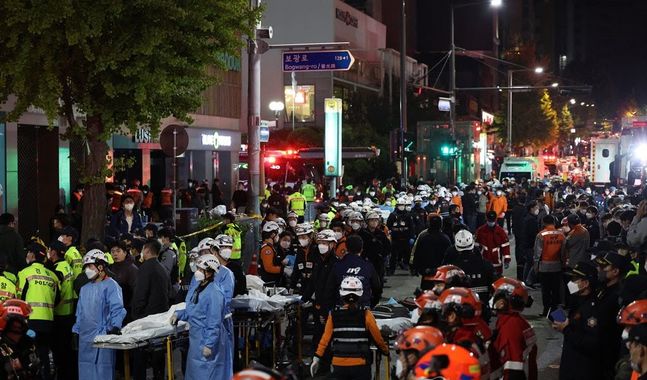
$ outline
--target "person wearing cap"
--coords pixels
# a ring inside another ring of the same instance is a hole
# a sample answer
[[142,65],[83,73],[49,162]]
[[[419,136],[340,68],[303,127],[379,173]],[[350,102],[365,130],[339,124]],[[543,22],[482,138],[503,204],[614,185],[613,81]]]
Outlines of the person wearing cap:
[[424,276],[430,274],[435,274],[437,268],[442,265],[445,253],[452,244],[448,236],[442,232],[442,220],[440,216],[436,214],[429,214],[428,228],[419,234],[413,246],[410,262],[412,275],[417,275]]
[[67,247],[64,256],[65,259],[71,267],[75,278],[83,271],[82,257],[78,249],[74,244],[78,238],[78,232],[72,226],[66,226],[62,231],[58,239],[61,242]]
[[605,379],[601,376],[602,372],[600,345],[600,330],[599,315],[595,290],[597,285],[598,273],[596,266],[590,261],[581,261],[576,266],[566,273],[570,278],[567,287],[569,293],[579,299],[569,311],[565,322],[553,321],[552,327],[564,335],[562,355],[561,355],[559,375],[560,380],[599,379]]
[[[223,234],[216,236],[210,250],[218,259],[222,267],[222,271],[226,273],[225,269],[231,272],[234,280],[234,286],[232,292],[232,297],[235,297],[239,295],[243,295],[248,293],[246,283],[246,279],[242,269],[242,267],[238,261],[233,261],[230,259],[233,252],[233,240],[231,236]],[[226,296],[227,294],[225,287],[221,285]]]
[[623,256],[616,252],[612,251],[596,257],[595,262],[598,266],[598,279],[600,286],[596,293],[597,303],[599,314],[600,338],[602,357],[602,370],[606,377],[611,377],[615,371],[615,367],[620,355],[622,329],[616,322],[616,317],[620,309],[620,292],[622,288],[622,281],[630,267],[630,258],[627,256]]
[[391,233],[392,241],[391,254],[387,271],[387,275],[393,275],[397,264],[403,269],[408,268],[410,257],[410,251],[415,241],[415,229],[412,217],[405,209],[408,201],[402,197],[397,200],[397,205],[396,210],[389,215],[386,224]]
[[47,258],[46,248],[39,244],[33,243],[28,246],[26,260],[29,265],[18,273],[18,285],[16,291],[18,298],[27,301],[31,306],[33,311],[29,318],[29,327],[37,333],[36,344],[39,358],[44,367],[45,375],[50,373],[49,351],[52,344],[52,335],[54,328],[55,307],[60,303],[60,284],[56,274],[44,266]]
[[102,349],[93,347],[94,339],[97,335],[115,334],[119,332],[126,314],[123,302],[121,288],[107,273],[108,264],[104,253],[98,250],[90,250],[84,257],[83,262],[84,274],[91,281],[81,288],[76,313],[76,321],[72,328],[72,332],[78,335],[79,348],[78,355],[79,379],[113,379],[115,375],[115,351],[111,349]]
[[72,344],[72,335],[71,330],[74,323],[74,310],[77,297],[73,287],[73,274],[72,269],[64,258],[64,253],[66,248],[64,244],[56,240],[50,243],[47,255],[47,262],[46,267],[54,272],[58,278],[60,286],[60,301],[54,311],[54,322],[55,328],[53,332],[52,350],[60,378],[74,378],[76,375],[76,362],[73,355],[69,355],[69,348]]
[[565,252],[565,237],[561,231],[555,228],[555,220],[553,216],[548,215],[543,218],[543,224],[544,228],[536,235],[534,245],[533,269],[538,276],[541,286],[543,307],[542,316],[546,317],[550,310],[554,310],[560,303],[560,289],[563,285],[562,278],[562,272],[565,266],[566,259]]
[[295,230],[297,241],[299,245],[296,252],[296,257],[293,272],[289,283],[295,294],[303,294],[304,290],[310,286],[311,277],[315,269],[322,261],[321,256],[317,250],[316,242],[313,239],[313,229],[311,224],[308,223],[298,224]]
[[565,247],[567,259],[567,267],[574,268],[578,263],[590,260],[590,256],[587,250],[590,246],[590,237],[589,233],[584,226],[582,226],[580,218],[577,214],[571,214],[566,217],[568,225],[564,227],[567,234],[565,243]]
[[629,350],[629,356],[630,364],[632,369],[631,380],[647,380],[647,324],[643,323],[632,327],[628,332],[627,346]]
[[501,275],[505,266],[506,270],[511,260],[510,251],[510,243],[505,230],[499,225],[497,225],[497,213],[489,210],[486,216],[487,221],[486,225],[479,227],[474,235],[476,245],[481,249],[483,257],[493,264],[496,274]]
[[370,260],[374,267],[380,279],[384,279],[385,273],[384,263],[386,259],[391,251],[391,244],[381,220],[381,214],[376,211],[371,211],[366,214],[366,228],[363,227],[361,236],[364,241],[364,256]]

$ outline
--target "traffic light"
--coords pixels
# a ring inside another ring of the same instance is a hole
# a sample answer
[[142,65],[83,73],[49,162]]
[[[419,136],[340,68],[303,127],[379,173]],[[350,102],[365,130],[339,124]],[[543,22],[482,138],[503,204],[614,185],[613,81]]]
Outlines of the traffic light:
[[441,155],[444,156],[451,156],[455,155],[457,151],[457,147],[454,145],[450,143],[444,143],[441,147]]
[[406,132],[404,136],[404,149],[405,153],[409,153],[415,151],[415,142],[414,137],[412,133]]

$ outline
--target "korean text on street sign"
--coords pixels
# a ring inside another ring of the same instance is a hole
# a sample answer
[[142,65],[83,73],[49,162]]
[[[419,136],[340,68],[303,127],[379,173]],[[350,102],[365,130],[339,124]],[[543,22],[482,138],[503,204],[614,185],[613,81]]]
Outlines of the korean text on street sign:
[[350,69],[355,60],[350,51],[346,50],[323,50],[319,51],[303,51],[299,52],[293,51],[284,51],[282,54],[282,66],[284,72],[306,71],[345,71]]
[[342,100],[339,98],[325,98],[325,133],[324,156],[324,172],[325,176],[337,177],[341,175],[342,157],[341,153],[342,149]]

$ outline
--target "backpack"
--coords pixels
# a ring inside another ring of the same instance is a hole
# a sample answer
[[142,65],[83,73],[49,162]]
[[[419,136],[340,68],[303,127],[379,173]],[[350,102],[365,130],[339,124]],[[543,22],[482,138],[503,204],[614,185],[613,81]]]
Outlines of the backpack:
[[400,304],[380,304],[375,306],[372,311],[376,319],[389,319],[401,317],[410,318],[410,313],[408,308]]

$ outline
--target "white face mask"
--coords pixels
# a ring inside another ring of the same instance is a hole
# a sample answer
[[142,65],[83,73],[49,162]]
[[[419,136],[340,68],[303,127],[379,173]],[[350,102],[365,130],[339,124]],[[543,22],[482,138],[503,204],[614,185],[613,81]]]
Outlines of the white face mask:
[[593,218],[593,214],[591,213],[587,213],[585,214],[587,219],[591,219]]
[[197,268],[197,264],[194,262],[190,262],[189,265],[191,272],[196,272]]
[[537,216],[539,213],[539,209],[534,209],[532,212],[533,215]]
[[301,246],[302,247],[307,247],[309,245],[310,241],[310,240],[306,238],[304,239],[299,239],[299,243]]
[[130,203],[126,204],[124,204],[124,209],[128,211],[132,211],[134,208],[134,204]]
[[85,274],[89,280],[92,280],[97,276],[98,272],[90,268],[87,268],[84,270]]
[[360,229],[361,228],[361,224],[359,223],[352,223],[350,224],[352,229],[355,230],[355,231]]
[[452,192],[452,194],[451,192],[452,196],[457,196],[458,194],[458,192]]
[[194,277],[197,282],[201,282],[204,281],[205,277],[205,275],[204,273],[200,271],[196,271],[194,275]]
[[297,225],[297,221],[295,220],[290,220],[289,222],[288,220],[288,225],[291,227],[295,227]]
[[480,195],[482,194],[482,191],[477,191],[477,194]]
[[404,366],[401,361],[401,360],[398,359],[396,362],[395,371],[397,379],[398,378],[403,378],[404,374]]
[[227,260],[231,257],[232,249],[228,248],[222,248],[219,253],[221,257]]
[[376,220],[370,220],[368,223],[369,227],[374,228],[376,228],[378,226],[379,222]]
[[281,241],[280,244],[281,248],[286,249],[288,249],[290,247],[291,243],[288,241]]
[[63,236],[64,235],[60,235],[57,239],[59,242],[64,243],[65,243],[64,240],[65,240]]
[[405,209],[405,206],[403,205],[399,205],[398,207],[397,205],[397,209],[401,211]]
[[563,233],[567,233],[570,232],[571,228],[568,226],[563,226],[562,229],[565,232]]
[[624,341],[628,340],[629,336],[629,328],[626,328],[622,331],[621,338]]
[[343,233],[341,232],[334,232],[336,240],[338,241],[343,238]]
[[375,196],[375,192],[374,191],[370,191],[372,192],[369,192],[369,194],[371,197]]
[[319,243],[321,244],[318,244],[318,249],[321,254],[324,254],[328,252],[329,248],[328,244],[323,243]]
[[412,210],[412,206],[407,206],[405,207],[406,211],[411,211]]
[[569,281],[567,284],[567,288],[568,288],[570,294],[574,294],[578,292],[580,290],[578,285],[577,283],[573,281]]

